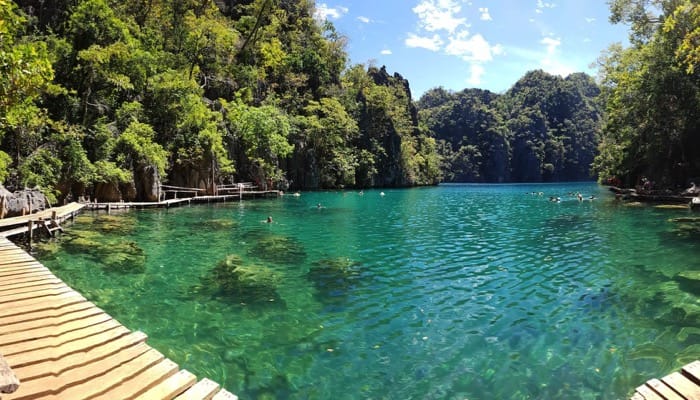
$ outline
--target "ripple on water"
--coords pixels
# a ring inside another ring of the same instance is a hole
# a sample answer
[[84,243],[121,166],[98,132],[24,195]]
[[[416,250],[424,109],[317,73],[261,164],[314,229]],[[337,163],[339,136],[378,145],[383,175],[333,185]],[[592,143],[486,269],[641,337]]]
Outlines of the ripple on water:
[[[696,245],[664,224],[676,211],[618,207],[594,184],[567,185],[449,185],[427,189],[374,191],[305,193],[299,197],[129,214],[133,241],[146,251],[146,271],[141,274],[118,274],[96,267],[94,257],[52,252],[46,264],[62,266],[55,272],[129,327],[149,333],[149,342],[187,369],[220,382],[243,398],[437,398],[444,399],[621,398],[649,376],[662,376],[683,361],[700,357],[700,305],[693,284],[678,274],[700,270]],[[193,289],[229,253],[274,272],[279,307],[226,301],[202,287]],[[570,192],[595,193],[601,200],[581,203],[565,195]],[[560,195],[563,200],[558,205],[547,201],[547,195]],[[124,234],[120,229],[105,229],[104,235]],[[260,223],[272,214],[275,224]]]

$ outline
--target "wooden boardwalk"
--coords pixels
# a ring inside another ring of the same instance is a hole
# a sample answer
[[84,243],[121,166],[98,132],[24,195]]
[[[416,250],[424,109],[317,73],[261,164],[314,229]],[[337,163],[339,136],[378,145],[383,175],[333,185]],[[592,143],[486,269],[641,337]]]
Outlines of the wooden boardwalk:
[[238,399],[209,379],[198,381],[195,376],[147,345],[145,333],[130,331],[64,283],[31,256],[4,237],[0,237],[0,353],[20,381],[20,387],[12,394],[0,394],[1,400],[39,399]]
[[700,400],[700,361],[697,360],[685,366],[678,372],[674,372],[660,379],[652,379],[637,388],[630,400]]
[[245,198],[268,197],[277,197],[281,195],[281,192],[276,190],[264,191],[256,191],[246,190],[248,191],[236,192],[230,194],[210,195],[202,195],[190,197],[177,198],[151,202],[94,202],[82,203],[87,208],[91,210],[108,210],[136,208],[136,209],[153,208],[167,208],[185,205],[189,205],[193,203],[212,203],[241,200]]

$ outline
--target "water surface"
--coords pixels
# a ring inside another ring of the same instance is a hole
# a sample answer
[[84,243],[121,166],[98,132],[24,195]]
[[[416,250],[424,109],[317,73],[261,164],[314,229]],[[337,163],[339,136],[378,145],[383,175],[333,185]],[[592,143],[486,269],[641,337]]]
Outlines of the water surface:
[[[114,221],[96,213],[80,218],[60,240],[60,250],[38,256],[57,275],[131,329],[149,334],[149,344],[193,373],[213,379],[244,399],[266,398],[287,399],[614,399],[627,397],[632,389],[651,377],[660,377],[700,356],[700,292],[697,224],[668,221],[673,218],[694,216],[689,211],[625,206],[615,202],[604,189],[589,183],[546,185],[452,185],[415,189],[307,193],[279,198],[170,209],[127,212]],[[234,253],[246,267],[265,273],[273,289],[238,291],[217,284],[213,271],[221,260]],[[578,192],[598,199],[580,202],[570,194]],[[560,203],[549,202],[549,196],[561,196]],[[273,224],[263,222],[272,215]]]

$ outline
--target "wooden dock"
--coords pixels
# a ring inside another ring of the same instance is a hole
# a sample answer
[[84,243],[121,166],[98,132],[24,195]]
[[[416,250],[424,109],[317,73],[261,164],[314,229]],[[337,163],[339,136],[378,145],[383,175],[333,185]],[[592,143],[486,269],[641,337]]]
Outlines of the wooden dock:
[[651,379],[644,384],[636,388],[635,392],[630,400],[700,400],[700,361],[697,360],[682,367],[681,371],[672,373],[660,379]]
[[85,206],[79,203],[71,203],[64,206],[51,208],[32,214],[2,219],[0,219],[0,237],[7,237],[28,232],[45,226],[51,234],[52,231],[49,222],[58,224],[63,222],[68,219],[71,219],[82,210]]
[[144,333],[129,330],[68,286],[32,257],[3,236],[0,240],[0,360],[4,359],[20,382],[19,388],[12,394],[0,394],[1,400],[40,399],[204,399],[227,400],[238,398],[210,380],[204,378],[198,382],[195,376],[147,345]]
[[167,208],[193,204],[194,203],[212,203],[232,201],[238,201],[247,198],[272,197],[278,197],[283,193],[277,190],[259,191],[248,190],[229,194],[211,195],[202,195],[191,197],[176,198],[151,202],[93,202],[83,203],[87,209],[94,210],[105,210],[128,209],[133,208],[137,209],[154,208]]

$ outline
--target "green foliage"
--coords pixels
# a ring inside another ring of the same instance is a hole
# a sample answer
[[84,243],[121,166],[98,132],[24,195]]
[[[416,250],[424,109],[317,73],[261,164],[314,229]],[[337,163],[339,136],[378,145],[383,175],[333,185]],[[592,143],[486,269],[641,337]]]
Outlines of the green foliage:
[[[307,0],[252,0],[228,5],[226,16],[213,3],[188,0],[136,0],[128,3],[105,0],[52,1],[37,8],[33,2],[0,0],[0,145],[0,151],[13,159],[0,164],[0,177],[13,179],[10,185],[29,183],[46,186],[58,199],[74,190],[87,194],[102,183],[125,184],[137,188],[137,196],[150,196],[141,181],[152,176],[150,167],[158,170],[158,178],[183,186],[214,188],[216,183],[234,180],[256,182],[262,187],[294,185],[298,188],[330,188],[354,186],[434,184],[439,181],[441,162],[429,131],[419,129],[407,81],[398,75],[389,76],[384,68],[347,67],[346,40],[331,23],[314,20],[315,2]],[[19,8],[31,13],[25,18]]]
[[55,203],[57,199],[57,194],[54,188],[56,187],[60,177],[59,172],[63,167],[63,162],[55,156],[49,148],[44,147],[38,149],[22,161],[18,168],[18,170],[22,177],[21,184],[25,187],[40,187],[51,203]]
[[275,182],[284,179],[283,172],[279,166],[280,160],[290,154],[293,149],[287,138],[291,132],[292,126],[289,117],[274,106],[251,107],[238,101],[224,104],[227,113],[228,123],[233,136],[233,140],[245,149],[244,153],[243,168],[247,169],[251,177],[254,177],[258,184],[265,184],[269,181]]
[[0,182],[4,182],[7,178],[10,172],[9,169],[12,162],[12,158],[6,153],[2,151],[0,151]]
[[597,149],[601,113],[595,99],[600,92],[593,79],[584,74],[573,74],[565,78],[553,76],[541,71],[530,71],[504,94],[500,95],[477,89],[468,89],[454,94],[439,88],[427,92],[418,102],[420,123],[435,134],[436,139],[443,143],[439,146],[448,180],[484,182],[581,180],[590,179],[590,167]]
[[112,183],[126,183],[132,180],[132,173],[120,168],[113,162],[102,160],[95,162],[96,177],[95,178],[95,182]]
[[156,134],[149,125],[134,121],[126,129],[119,137],[116,141],[115,146],[116,159],[119,165],[128,170],[134,170],[140,167],[151,166],[155,166],[160,176],[164,175],[167,159],[167,154],[160,144],[152,142]]
[[689,180],[700,175],[700,142],[698,134],[700,127],[700,76],[695,71],[697,44],[693,39],[698,33],[696,22],[700,11],[694,1],[660,1],[653,8],[645,3],[628,0],[617,0],[612,4],[613,20],[629,22],[632,28],[633,46],[624,49],[620,46],[612,46],[600,61],[604,97],[606,102],[606,115],[599,155],[594,162],[602,180],[616,178],[629,187],[638,184],[642,177],[647,177],[662,187],[674,187],[687,184]]

